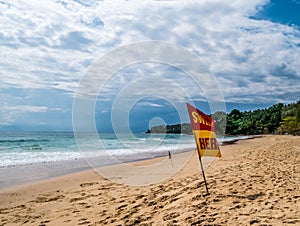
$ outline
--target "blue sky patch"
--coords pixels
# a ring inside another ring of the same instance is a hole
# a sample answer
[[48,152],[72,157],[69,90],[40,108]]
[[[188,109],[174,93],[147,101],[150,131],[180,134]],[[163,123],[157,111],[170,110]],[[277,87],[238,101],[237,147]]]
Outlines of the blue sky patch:
[[252,17],[252,18],[260,20],[269,20],[273,22],[283,24],[300,28],[300,1],[298,0],[271,0],[268,4],[263,7],[261,11],[257,12],[257,14],[253,16]]
[[70,32],[66,35],[60,38],[61,43],[60,47],[65,49],[84,50],[85,47],[93,43],[93,41],[85,37],[83,32],[75,31],[71,31],[73,32]]

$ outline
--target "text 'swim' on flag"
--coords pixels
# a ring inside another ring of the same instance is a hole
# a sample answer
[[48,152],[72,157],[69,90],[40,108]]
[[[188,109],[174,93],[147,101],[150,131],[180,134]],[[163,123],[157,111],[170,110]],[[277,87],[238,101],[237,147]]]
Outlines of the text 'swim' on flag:
[[221,153],[219,147],[216,137],[216,135],[214,127],[215,121],[209,117],[209,116],[202,112],[198,109],[187,103],[187,106],[191,123],[191,125],[197,146],[198,151],[201,157],[206,156],[221,157]]

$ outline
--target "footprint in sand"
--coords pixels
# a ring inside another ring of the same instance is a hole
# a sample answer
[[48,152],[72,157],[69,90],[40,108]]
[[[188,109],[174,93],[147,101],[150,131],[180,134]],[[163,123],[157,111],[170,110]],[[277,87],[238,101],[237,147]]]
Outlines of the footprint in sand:
[[65,197],[64,195],[52,196],[52,197],[49,195],[43,195],[38,197],[34,200],[30,202],[38,203],[42,203],[56,201],[64,198]]
[[79,185],[80,187],[85,188],[83,187],[88,187],[99,184],[98,182],[90,182],[88,183],[83,183]]

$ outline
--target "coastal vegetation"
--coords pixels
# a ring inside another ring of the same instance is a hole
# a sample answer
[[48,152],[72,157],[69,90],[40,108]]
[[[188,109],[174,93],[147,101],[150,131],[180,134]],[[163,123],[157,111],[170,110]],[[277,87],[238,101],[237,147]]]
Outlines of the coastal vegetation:
[[[266,134],[285,134],[300,135],[300,99],[297,103],[293,103],[285,105],[281,103],[276,104],[268,108],[263,109],[259,109],[252,111],[244,111],[242,112],[237,109],[233,109],[230,113],[226,114],[225,112],[216,112],[210,116],[214,119],[216,123],[215,128],[217,134],[237,135]],[[185,124],[167,125],[162,125],[153,127],[148,130],[147,133],[172,133],[193,134],[189,123],[183,123]]]

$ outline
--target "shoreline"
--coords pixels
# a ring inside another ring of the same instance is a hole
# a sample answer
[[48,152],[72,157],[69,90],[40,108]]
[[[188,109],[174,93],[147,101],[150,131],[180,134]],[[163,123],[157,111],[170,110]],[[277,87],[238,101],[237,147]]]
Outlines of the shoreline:
[[[16,187],[40,181],[67,175],[79,172],[88,170],[93,169],[84,157],[79,158],[52,162],[45,162],[35,163],[20,165],[13,165],[0,167],[0,192],[5,189],[5,190]],[[139,158],[127,160],[128,159],[121,159],[120,164],[124,163],[126,164],[141,161],[154,159],[168,156],[168,151],[157,153],[151,158]],[[235,143],[241,140],[253,139],[262,136],[241,136],[240,138],[236,138],[223,141],[220,146],[230,145]],[[173,154],[183,153],[193,151],[190,149],[186,149]],[[117,163],[106,163],[100,167],[105,167],[107,166],[114,165]]]
[[[52,162],[35,163],[31,164],[0,167],[0,191],[12,189],[25,185],[29,185],[33,183],[37,183],[40,181],[44,181],[50,179],[54,179],[62,176],[66,176],[81,172],[98,169],[98,168],[113,167],[117,165],[127,164],[136,165],[143,165],[143,163],[148,161],[152,163],[157,161],[168,156],[168,151],[163,154],[158,154],[151,158],[122,159],[118,159],[119,163],[109,163],[109,162],[104,165],[92,166],[83,158],[72,160],[67,160]],[[172,156],[185,153],[190,153],[196,151],[188,149],[177,153],[172,154]]]
[[[1,163],[0,168],[6,168],[22,166],[38,164],[42,164],[46,163],[46,164],[59,162],[64,161],[68,162],[69,161],[76,161],[77,159],[81,159],[82,156],[80,154],[81,152],[79,148],[74,149],[73,146],[71,149],[72,154],[76,153],[76,156],[69,158],[45,159],[35,159],[35,154],[39,154],[39,151],[33,153],[34,161],[25,161],[21,158],[16,161],[17,162],[11,161],[9,163],[5,162],[5,155],[10,153],[6,153],[5,149],[10,147],[6,144],[5,144],[2,148],[4,156],[3,163]],[[47,149],[47,147],[43,147],[44,144],[33,143],[28,146],[24,146],[24,153],[30,154],[32,149],[33,151],[37,146],[41,146],[36,150],[40,150],[45,156],[47,152],[51,153],[56,152],[60,152],[52,148]],[[14,140],[12,137],[11,140],[0,140],[0,143],[8,143],[11,141],[14,143],[17,142],[21,142],[22,144],[26,142],[32,142],[36,141],[37,142],[42,141],[51,142],[52,138],[36,138],[32,139],[30,136],[25,138],[21,137],[20,139]],[[190,135],[180,134],[182,136],[186,136],[191,137],[190,144],[184,144],[188,146],[176,149],[176,152],[183,152],[189,149],[193,149],[195,145],[194,142],[194,136]],[[242,135],[240,136],[231,136],[223,138],[220,138],[219,143],[221,145],[223,139],[225,144],[231,140],[239,140],[251,137],[247,135]],[[169,147],[160,146],[163,148],[152,154],[160,155],[164,155],[164,153],[168,151]],[[25,132],[26,136],[33,134],[36,135],[41,133]],[[57,134],[72,134],[70,133],[55,133],[53,134],[49,132],[48,134],[54,135]],[[68,155],[70,153],[63,150],[61,153]],[[28,155],[26,159],[30,159],[31,155]],[[117,151],[120,149],[112,149],[112,151]],[[21,150],[16,150],[16,154]],[[124,157],[126,157],[127,153],[124,153]],[[15,133],[6,132],[10,134],[14,134]],[[172,134],[167,134],[165,135],[172,135]],[[173,134],[174,136],[179,134]],[[24,132],[19,132],[22,134]],[[141,146],[141,150],[143,149]],[[65,148],[65,146],[62,147]],[[119,156],[122,157],[122,155]],[[14,157],[9,157],[12,158]]]
[[[88,170],[20,186],[16,188],[0,192],[0,224],[23,225],[100,225],[104,224],[115,225],[131,225],[135,224],[162,225],[174,224],[185,225],[209,225],[213,224],[222,225],[259,225],[263,224],[272,225],[295,225],[300,223],[300,199],[299,192],[300,180],[299,161],[300,145],[297,137],[268,135],[258,139],[242,140],[236,144],[221,146],[222,158],[214,159],[205,169],[210,195],[206,195],[203,179],[199,170],[199,162],[195,150],[187,163],[174,175],[158,183],[145,186],[128,186],[100,176],[93,170]],[[150,173],[145,166],[156,164],[153,159],[130,163],[136,166],[145,167],[145,173]],[[111,167],[118,171],[123,171],[122,166],[115,165]],[[170,161],[165,157],[161,157],[161,161]],[[184,156],[176,155],[179,160]],[[130,172],[122,177],[131,176]],[[164,166],[167,171],[168,165]]]
[[[78,173],[84,173],[90,171],[94,172],[98,169],[108,169],[120,166],[124,164],[126,165],[141,166],[151,165],[164,159],[169,156],[167,152],[166,154],[162,155],[158,155],[152,158],[144,158],[133,160],[123,160],[124,162],[99,166],[94,168],[87,163],[84,159],[80,159],[63,161],[51,162],[39,163],[24,165],[16,166],[12,166],[0,168],[0,193],[9,190],[13,190],[20,187],[27,186],[41,182],[49,180],[54,180],[61,177],[66,177],[71,176]],[[190,156],[196,150],[185,150],[178,153],[173,154],[172,157],[183,154],[189,153]],[[13,179],[9,180],[9,177]]]

